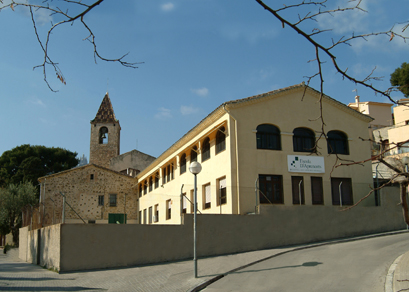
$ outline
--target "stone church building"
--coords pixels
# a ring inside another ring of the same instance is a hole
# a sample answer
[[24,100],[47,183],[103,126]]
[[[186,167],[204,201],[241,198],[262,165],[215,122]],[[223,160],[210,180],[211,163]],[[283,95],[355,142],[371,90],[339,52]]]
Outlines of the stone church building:
[[39,178],[41,188],[40,195],[40,208],[44,215],[43,222],[44,226],[62,222],[63,204],[63,195],[66,200],[65,223],[137,223],[137,213],[136,175],[150,164],[156,158],[135,150],[120,155],[120,124],[115,115],[108,93],[104,97],[95,118],[91,122],[90,155],[89,164]]

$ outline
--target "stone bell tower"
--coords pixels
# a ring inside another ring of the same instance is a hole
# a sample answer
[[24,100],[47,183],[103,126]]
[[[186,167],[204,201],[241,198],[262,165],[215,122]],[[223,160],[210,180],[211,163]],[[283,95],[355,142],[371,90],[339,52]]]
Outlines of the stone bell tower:
[[121,128],[119,122],[115,117],[114,112],[108,93],[106,93],[95,117],[91,122],[90,155],[89,163],[91,163],[108,168],[110,164],[110,159],[119,155],[120,153],[120,132]]

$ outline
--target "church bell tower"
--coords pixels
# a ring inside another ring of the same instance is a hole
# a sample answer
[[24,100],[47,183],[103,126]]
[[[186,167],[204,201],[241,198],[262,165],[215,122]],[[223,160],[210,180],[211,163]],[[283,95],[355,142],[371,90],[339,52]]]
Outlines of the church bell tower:
[[90,155],[89,163],[92,163],[104,167],[109,168],[111,158],[118,156],[120,153],[120,132],[121,128],[119,122],[115,117],[114,111],[108,93],[106,93],[95,117],[91,122]]

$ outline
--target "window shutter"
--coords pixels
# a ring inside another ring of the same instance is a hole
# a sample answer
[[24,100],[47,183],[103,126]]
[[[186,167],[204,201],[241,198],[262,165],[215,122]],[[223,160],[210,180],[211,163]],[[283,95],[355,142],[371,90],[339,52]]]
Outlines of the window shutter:
[[226,188],[226,178],[224,178],[220,180],[219,183],[219,187],[220,189],[225,188]]
[[186,209],[187,207],[187,199],[184,193],[182,203],[182,209]]
[[205,186],[205,203],[210,203],[211,201],[211,192],[210,185],[211,184]]

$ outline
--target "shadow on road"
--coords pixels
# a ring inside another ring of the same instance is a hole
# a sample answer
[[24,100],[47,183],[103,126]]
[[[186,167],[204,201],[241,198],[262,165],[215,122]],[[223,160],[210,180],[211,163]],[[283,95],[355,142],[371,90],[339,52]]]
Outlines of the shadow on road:
[[300,265],[286,266],[270,268],[265,269],[251,270],[247,270],[235,271],[231,273],[227,273],[229,274],[232,274],[247,273],[264,271],[282,269],[289,268],[308,267],[314,267],[324,263],[318,262],[307,262]]
[[[74,278],[63,278],[63,279],[48,277],[43,277],[39,278],[31,277],[1,277],[0,275],[0,281],[40,281],[57,280],[77,280]],[[1,286],[0,288],[1,290]]]
[[3,287],[5,286],[0,286],[0,291],[106,291],[107,289],[98,288],[78,287],[46,287],[42,286],[36,287],[20,287],[22,286],[16,287],[11,286]]
[[272,270],[283,269],[288,268],[307,267],[314,267],[324,263],[318,262],[306,262],[300,265],[286,266],[270,268],[266,269],[250,270],[235,270],[231,272],[224,273],[211,275],[204,275],[199,277],[213,277],[220,276],[222,277],[231,274],[250,273],[265,271]]

